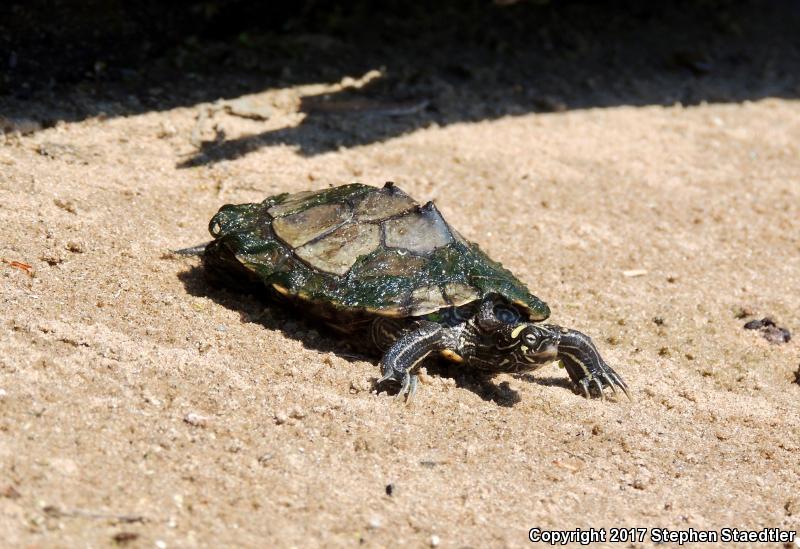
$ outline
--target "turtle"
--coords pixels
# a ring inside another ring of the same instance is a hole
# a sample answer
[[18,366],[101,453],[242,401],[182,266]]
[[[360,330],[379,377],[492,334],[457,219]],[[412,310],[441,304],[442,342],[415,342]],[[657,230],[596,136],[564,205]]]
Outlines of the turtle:
[[555,360],[561,363],[578,391],[588,398],[605,398],[605,388],[620,389],[630,398],[627,383],[604,361],[590,337],[578,331],[543,322],[551,315],[548,305],[530,292],[525,284],[450,226],[432,201],[421,205],[391,181],[380,187],[354,183],[320,190],[278,194],[259,202],[222,206],[208,225],[213,239],[202,251],[203,268],[213,283],[264,289],[272,299],[290,304],[327,325],[338,335],[381,357],[378,387],[386,383],[400,384],[397,396],[412,399],[417,388],[417,368],[425,359],[437,356],[490,375],[501,372],[529,372]]

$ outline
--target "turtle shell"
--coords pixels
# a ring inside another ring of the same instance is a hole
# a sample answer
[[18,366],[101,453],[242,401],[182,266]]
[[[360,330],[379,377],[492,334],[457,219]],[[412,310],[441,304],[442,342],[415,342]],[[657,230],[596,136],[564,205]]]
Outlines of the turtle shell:
[[549,306],[529,292],[521,281],[450,227],[432,202],[421,206],[396,186],[388,182],[383,188],[353,184],[323,190],[273,196],[260,203],[223,206],[210,222],[209,229],[215,240],[208,245],[204,254],[204,263],[219,276],[232,276],[242,269],[253,280],[270,286],[282,294],[345,310],[351,309],[395,317],[420,316],[478,300],[488,294],[500,294],[526,312],[531,320],[543,320],[549,316]]

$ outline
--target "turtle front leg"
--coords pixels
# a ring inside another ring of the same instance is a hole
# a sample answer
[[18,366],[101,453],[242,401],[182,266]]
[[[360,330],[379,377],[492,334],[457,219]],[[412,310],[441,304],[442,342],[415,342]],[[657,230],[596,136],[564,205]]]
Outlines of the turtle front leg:
[[544,326],[557,334],[557,359],[561,361],[572,381],[583,390],[584,395],[588,398],[595,388],[601,398],[605,398],[603,390],[608,385],[616,394],[616,387],[620,388],[630,400],[627,383],[609,366],[605,362],[591,339],[583,333],[573,330],[554,325]]
[[417,387],[417,375],[411,372],[432,352],[443,350],[444,346],[444,328],[439,324],[432,322],[423,322],[415,329],[408,331],[396,340],[382,357],[380,365],[383,376],[377,381],[378,386],[387,380],[401,383],[397,398],[407,395],[407,401],[413,397]]

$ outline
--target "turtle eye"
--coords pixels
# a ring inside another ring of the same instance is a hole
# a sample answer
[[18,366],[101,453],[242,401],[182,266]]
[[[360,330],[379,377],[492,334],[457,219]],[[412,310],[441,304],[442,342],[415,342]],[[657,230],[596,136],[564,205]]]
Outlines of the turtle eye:
[[496,306],[494,309],[494,314],[498,320],[504,323],[510,324],[514,324],[518,322],[519,318],[519,314],[514,310],[506,307],[500,306]]
[[539,339],[535,334],[531,333],[528,333],[524,335],[524,340],[525,344],[535,349],[539,343]]

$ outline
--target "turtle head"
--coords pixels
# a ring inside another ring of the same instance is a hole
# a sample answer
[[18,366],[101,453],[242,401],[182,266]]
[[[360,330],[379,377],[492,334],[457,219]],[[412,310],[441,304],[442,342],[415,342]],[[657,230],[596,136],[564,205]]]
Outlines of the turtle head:
[[529,370],[557,359],[560,332],[552,330],[550,326],[537,324],[529,321],[526,308],[508,300],[502,296],[492,295],[485,298],[475,319],[475,327],[482,336],[478,338],[479,343],[475,352],[477,361],[488,369],[511,370]]
[[559,334],[545,327],[528,322],[520,322],[514,326],[498,331],[498,350],[505,350],[511,353],[515,364],[528,365],[532,368],[551,362],[557,358],[558,352]]

